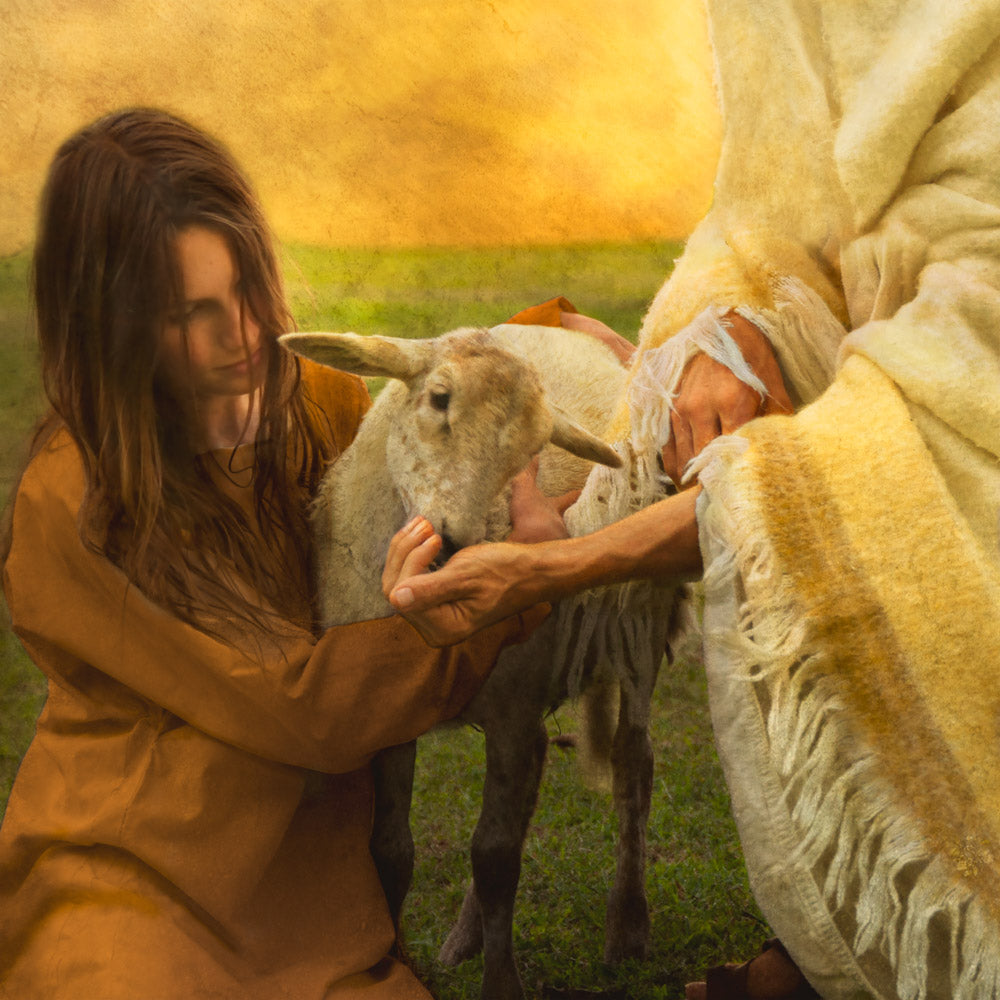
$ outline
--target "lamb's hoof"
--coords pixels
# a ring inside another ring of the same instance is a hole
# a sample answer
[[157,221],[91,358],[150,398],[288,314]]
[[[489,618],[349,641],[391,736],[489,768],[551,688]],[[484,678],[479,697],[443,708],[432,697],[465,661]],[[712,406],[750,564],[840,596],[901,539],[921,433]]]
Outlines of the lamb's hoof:
[[525,1000],[525,994],[516,968],[511,970],[511,973],[500,976],[491,976],[485,972],[480,995],[480,1000]]
[[604,961],[607,965],[618,965],[630,959],[645,961],[648,956],[648,946],[646,941],[608,941],[605,946]]
[[475,957],[482,949],[482,940],[481,927],[478,934],[474,930],[463,926],[460,920],[453,928],[441,949],[438,956],[438,961],[445,966],[454,967],[471,958]]
[[644,898],[633,899],[628,905],[609,905],[606,923],[606,936],[604,962],[610,965],[616,965],[630,959],[643,961],[647,958],[650,929],[648,907]]
[[455,966],[478,954],[483,949],[483,932],[481,910],[474,886],[470,884],[466,891],[459,915],[439,953],[438,960],[446,966]]

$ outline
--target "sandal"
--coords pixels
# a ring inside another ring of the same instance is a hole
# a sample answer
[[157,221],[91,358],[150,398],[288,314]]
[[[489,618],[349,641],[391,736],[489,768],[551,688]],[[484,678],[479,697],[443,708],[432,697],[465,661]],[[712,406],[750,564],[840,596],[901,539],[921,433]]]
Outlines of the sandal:
[[686,988],[686,1000],[819,1000],[819,995],[809,984],[778,939],[774,938],[765,942],[760,955],[739,965],[729,964],[708,970],[705,981],[688,984]]

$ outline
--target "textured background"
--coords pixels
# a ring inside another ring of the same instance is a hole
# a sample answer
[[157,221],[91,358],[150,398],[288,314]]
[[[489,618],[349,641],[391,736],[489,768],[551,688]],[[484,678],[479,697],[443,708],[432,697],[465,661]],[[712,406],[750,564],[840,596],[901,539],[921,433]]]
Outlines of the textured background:
[[149,104],[180,112],[227,143],[253,178],[280,238],[330,245],[491,245],[684,237],[708,206],[719,130],[701,0],[634,0],[619,6],[596,0],[306,0],[294,3],[263,0],[0,0],[0,255],[30,245],[41,175],[62,138],[105,111],[128,104]]

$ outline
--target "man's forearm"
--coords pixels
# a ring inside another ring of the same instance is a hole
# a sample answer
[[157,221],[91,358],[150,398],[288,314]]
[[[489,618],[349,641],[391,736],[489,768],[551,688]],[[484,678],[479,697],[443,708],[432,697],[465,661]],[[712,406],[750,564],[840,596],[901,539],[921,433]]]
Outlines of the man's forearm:
[[684,580],[700,577],[702,567],[695,510],[700,487],[693,487],[589,535],[561,541],[533,545],[526,554],[532,561],[532,575],[540,600],[553,600],[587,588],[621,582],[635,578],[669,578]]

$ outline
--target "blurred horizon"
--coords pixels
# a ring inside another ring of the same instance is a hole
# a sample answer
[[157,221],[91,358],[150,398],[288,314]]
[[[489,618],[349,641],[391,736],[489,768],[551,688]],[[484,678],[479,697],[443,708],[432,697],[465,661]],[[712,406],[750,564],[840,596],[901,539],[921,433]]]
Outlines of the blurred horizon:
[[683,239],[709,206],[720,132],[701,0],[637,0],[614,10],[600,0],[552,0],[543,7],[531,0],[443,0],[432,7],[422,0],[305,0],[290,12],[275,0],[215,5],[178,0],[37,0],[0,11],[0,255],[31,246],[37,199],[48,163],[61,141],[81,126],[117,106],[155,105],[182,115],[226,143],[252,178],[279,239],[330,246],[494,246]]

